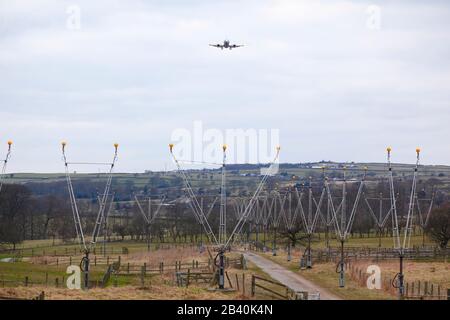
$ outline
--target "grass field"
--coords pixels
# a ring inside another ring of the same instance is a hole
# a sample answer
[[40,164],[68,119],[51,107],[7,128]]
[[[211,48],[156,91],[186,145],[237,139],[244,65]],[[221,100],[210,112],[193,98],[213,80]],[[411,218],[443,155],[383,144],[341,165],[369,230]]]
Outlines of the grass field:
[[[44,249],[49,253],[55,251],[63,253],[66,249],[69,251],[80,248],[74,239],[69,243],[65,243],[60,240],[45,239],[43,240],[27,240],[16,246],[16,249],[23,250],[23,255],[30,256],[32,247],[36,253],[41,253]],[[123,248],[127,248],[131,254],[131,252],[145,251],[147,248],[147,243],[144,241],[137,241],[131,240],[126,236],[124,241],[117,241],[107,242],[107,252],[111,252],[119,253]],[[356,247],[378,248],[379,244],[379,238],[373,234],[369,237],[363,233],[361,238],[358,233],[349,238],[345,243],[345,247],[349,248]],[[318,233],[314,235],[312,243],[312,249],[326,249],[325,233]],[[393,248],[393,237],[381,237],[381,243],[383,248]],[[411,236],[411,246],[422,246],[423,239],[422,235]],[[334,238],[332,238],[333,234],[330,232],[330,247],[339,247],[341,243]],[[272,244],[273,234],[269,232],[266,236],[266,246],[271,248]],[[286,239],[281,239],[278,234],[277,247],[283,248],[286,244]],[[427,237],[425,237],[425,246],[433,246],[436,244]],[[150,248],[154,249],[161,244],[156,243],[152,243]],[[250,240],[256,241],[256,236],[254,232],[250,237]],[[101,250],[102,245],[101,240],[97,245],[97,250]],[[3,249],[11,249],[11,245],[3,245]],[[263,236],[260,232],[258,238],[261,243]],[[203,242],[207,242],[206,237],[203,237]],[[298,246],[305,245],[301,241]],[[86,241],[89,241],[89,237],[86,237]],[[170,245],[170,243],[160,245]],[[189,242],[184,245],[190,245]],[[180,242],[181,245],[185,243]]]
[[299,265],[299,256],[293,256],[290,262],[287,261],[287,255],[281,252],[276,256],[274,256],[270,253],[260,253],[261,255],[287,268],[288,269],[301,275],[307,279],[314,282],[323,288],[340,297],[343,299],[352,300],[375,300],[386,299],[388,300],[396,298],[391,295],[387,294],[382,291],[372,290],[362,287],[357,283],[347,277],[346,282],[346,288],[338,288],[338,275],[335,270],[336,267],[334,263],[327,263],[315,264],[312,269],[306,270],[300,270]]
[[[53,265],[45,264],[44,261],[53,261],[57,258],[51,255],[41,256],[25,256],[19,262],[0,262],[0,297],[32,298],[38,295],[41,291],[45,291],[46,299],[250,299],[251,276],[256,275],[270,279],[270,277],[254,265],[249,262],[247,270],[228,268],[227,273],[230,279],[227,283],[227,288],[230,284],[235,289],[240,289],[228,293],[218,292],[209,292],[207,283],[201,285],[193,283],[187,288],[176,287],[175,271],[168,271],[161,274],[148,274],[145,278],[145,288],[142,288],[142,282],[139,274],[126,274],[112,275],[111,280],[106,288],[94,288],[86,292],[82,291],[65,289],[66,271],[68,264]],[[145,243],[126,241],[127,247],[132,249],[129,254],[121,256],[123,265],[129,263],[137,265],[157,266],[162,260],[167,268],[174,267],[176,260],[188,265],[193,260],[205,262],[210,258],[207,251],[201,252],[194,246],[172,245],[167,248],[156,250],[155,245],[149,253]],[[29,241],[23,245],[28,250],[34,247],[33,244],[38,245],[40,251],[45,245],[48,252],[53,252],[47,248],[58,248],[58,253],[66,248],[71,249],[75,246],[59,245],[52,247],[51,242],[41,241],[34,242]],[[93,265],[91,256],[91,264],[90,281],[101,281],[106,270],[106,265]],[[259,293],[251,299],[271,299],[272,296]],[[73,256],[73,264],[78,264],[81,256]],[[240,256],[236,253],[231,253],[226,256],[231,259]],[[110,247],[120,249],[125,243],[115,244]],[[111,261],[117,258],[117,255],[111,257]],[[197,272],[194,268],[191,272]]]
[[[260,254],[292,271],[297,273],[314,282],[333,293],[345,299],[396,299],[397,295],[381,290],[370,290],[366,287],[351,279],[347,272],[346,277],[346,288],[338,288],[338,275],[336,272],[336,264],[332,262],[328,262],[314,263],[313,268],[301,270],[299,267],[300,255],[300,251],[291,252],[292,259],[289,263],[287,260],[287,253],[283,250],[278,250],[277,256],[273,256],[271,252],[261,253]],[[421,281],[423,286],[424,282],[434,283],[435,289],[438,284],[442,288],[444,293],[445,288],[450,288],[450,264],[442,261],[417,261],[407,260],[404,264],[405,283]],[[391,279],[397,274],[399,267],[399,261],[395,260],[377,261],[360,260],[352,263],[352,265],[364,271],[370,265],[377,264],[381,269],[382,277]]]
[[[73,255],[73,264],[77,264],[82,259],[78,244],[65,244],[64,242],[49,240],[25,241],[19,246],[23,253],[18,262],[0,262],[0,286],[5,285],[0,291],[0,296],[7,294],[14,296],[33,296],[41,290],[45,290],[48,299],[95,299],[100,298],[129,299],[133,298],[152,299],[183,299],[189,297],[203,297],[207,299],[249,299],[252,273],[269,279],[271,278],[257,267],[249,263],[247,271],[228,269],[233,287],[237,286],[235,278],[237,273],[240,282],[243,273],[245,273],[246,296],[242,295],[242,282],[240,292],[210,294],[205,286],[198,286],[194,284],[189,288],[179,288],[175,286],[173,273],[146,277],[150,289],[142,290],[139,276],[115,275],[107,288],[90,290],[91,293],[70,291],[62,288],[66,274],[67,263],[56,266],[54,262],[58,257]],[[190,262],[194,260],[206,262],[209,258],[207,251],[200,253],[195,245],[187,244],[161,244],[153,243],[150,251],[147,251],[147,244],[143,241],[126,240],[108,243],[106,256],[116,261],[120,254],[122,264],[130,263],[138,265],[144,264],[156,266],[162,261],[168,266],[174,265],[176,261]],[[299,270],[298,262],[303,249],[298,247],[291,250],[292,261],[287,263],[287,256],[282,244],[278,243],[278,255],[274,257],[270,252],[262,254],[266,257],[318,284],[344,299],[396,299],[395,295],[380,291],[367,289],[346,276],[346,287],[342,289],[338,287],[338,276],[335,271],[335,263],[316,263],[311,270]],[[450,284],[450,272],[448,263],[434,261],[422,262],[407,261],[405,265],[405,281],[426,280],[447,288]],[[367,238],[354,237],[346,243],[346,247],[378,247],[378,238],[373,237]],[[398,265],[396,261],[381,261],[379,264],[386,276],[394,276],[397,271]],[[91,279],[100,281],[106,270],[106,264],[95,266],[91,264]],[[313,244],[313,250],[326,248],[323,233]],[[412,237],[412,242],[417,245],[422,245],[422,236]],[[388,247],[392,242],[392,237],[382,238],[382,244]],[[274,298],[259,291],[255,299]],[[368,262],[358,261],[357,266],[363,269],[367,267]],[[11,257],[11,253],[2,253],[0,258]],[[338,243],[334,239],[330,244],[334,247],[338,247]],[[26,277],[28,277],[29,287],[23,287]],[[227,255],[230,259],[237,254],[232,253]],[[57,278],[60,288],[54,287]],[[123,248],[127,248],[128,254],[123,253]],[[8,283],[16,283],[15,289]],[[104,257],[99,250],[98,257]],[[45,261],[53,263],[45,265]],[[268,288],[276,289],[275,285]],[[272,244],[268,238],[267,244]],[[96,249],[100,250],[101,244]]]

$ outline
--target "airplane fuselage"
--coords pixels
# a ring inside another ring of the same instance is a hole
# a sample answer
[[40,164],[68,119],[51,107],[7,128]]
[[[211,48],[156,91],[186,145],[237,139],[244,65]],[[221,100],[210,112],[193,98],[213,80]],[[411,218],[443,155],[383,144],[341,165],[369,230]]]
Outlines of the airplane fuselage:
[[229,40],[225,40],[224,39],[223,44],[210,44],[210,46],[216,47],[222,49],[230,49],[230,50],[238,47],[242,47],[244,45],[240,45],[230,44],[230,42]]

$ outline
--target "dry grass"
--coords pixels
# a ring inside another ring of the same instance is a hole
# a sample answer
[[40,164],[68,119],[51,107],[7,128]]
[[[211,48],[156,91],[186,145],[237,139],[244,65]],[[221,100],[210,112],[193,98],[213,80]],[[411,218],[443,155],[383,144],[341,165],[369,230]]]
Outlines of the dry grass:
[[[335,263],[315,263],[312,269],[306,270],[299,270],[298,264],[300,256],[298,252],[293,253],[292,262],[287,262],[286,252],[280,250],[274,258],[270,252],[263,254],[265,257],[297,273],[314,282],[333,293],[345,299],[396,299],[396,294],[386,292],[379,290],[370,290],[365,287],[360,285],[357,281],[352,280],[348,274],[346,276],[346,287],[342,289],[337,286],[338,282],[338,276],[335,271],[336,266]],[[408,261],[407,259],[404,263],[405,282],[421,281],[422,282],[427,281],[443,288],[450,288],[450,264],[443,262],[417,261]],[[395,260],[380,261],[376,262],[368,260],[360,260],[356,262],[352,262],[352,265],[362,270],[366,270],[367,266],[377,264],[381,269],[383,278],[392,278],[399,272],[399,262]]]
[[[209,284],[192,284],[187,288],[182,288],[175,286],[173,275],[169,274],[160,275],[146,279],[145,285],[147,289],[140,289],[138,285],[134,286],[109,287],[105,288],[95,288],[88,291],[77,290],[73,290],[35,285],[31,287],[0,288],[0,298],[5,297],[21,299],[31,299],[37,297],[43,290],[45,293],[45,299],[54,300],[189,300],[238,300],[261,299],[269,299],[272,297],[259,293],[254,297],[250,297],[251,279],[251,274],[256,274],[266,278],[270,278],[249,262],[249,269],[245,270],[233,269],[234,268],[227,269],[233,288],[237,289],[235,273],[238,275],[239,291],[225,292],[208,291]],[[245,274],[245,296],[242,287],[242,274]],[[229,287],[228,280],[225,287]]]
[[[428,262],[406,261],[405,260],[404,265],[405,282],[422,281],[428,281],[434,284],[439,285],[444,288],[450,288],[450,263],[438,262]],[[365,270],[367,266],[375,264],[379,266],[383,275],[391,278],[394,277],[399,270],[399,263],[396,259],[391,261],[381,261],[377,262],[363,261],[359,261],[352,264],[360,269]]]
[[338,275],[336,272],[336,265],[333,263],[315,263],[312,269],[304,270],[300,270],[299,265],[299,256],[295,257],[288,263],[286,253],[279,251],[277,256],[273,257],[271,253],[259,253],[263,256],[277,263],[315,283],[321,287],[338,296],[346,300],[373,300],[392,299],[393,297],[387,293],[379,290],[370,290],[365,287],[361,287],[357,282],[352,280],[347,274],[346,278],[346,284],[345,288],[339,288],[338,283]]
[[231,293],[231,295],[218,292],[210,292],[198,287],[181,288],[163,285],[153,285],[147,289],[141,289],[129,286],[125,287],[98,289],[92,289],[88,291],[63,289],[42,287],[34,287],[0,288],[0,297],[7,297],[21,299],[30,299],[36,297],[43,291],[45,292],[45,299],[54,300],[162,300],[219,300],[234,299],[239,298]]
[[[190,299],[202,300],[211,299],[241,300],[246,299],[267,299],[272,297],[258,292],[255,297],[251,297],[251,275],[255,274],[270,279],[270,277],[252,264],[248,262],[248,270],[236,269],[232,267],[227,269],[231,284],[234,289],[240,288],[234,292],[222,293],[208,290],[211,285],[207,283],[191,283],[188,288],[180,288],[176,286],[176,281],[173,269],[175,262],[180,261],[186,266],[192,264],[192,261],[207,262],[210,257],[208,250],[200,253],[197,247],[189,246],[180,246],[167,249],[151,250],[132,251],[127,255],[121,255],[122,264],[142,265],[146,263],[149,268],[157,268],[160,262],[164,262],[166,273],[148,275],[145,279],[145,285],[148,289],[140,289],[141,281],[138,275],[129,276],[125,275],[112,276],[109,288],[94,288],[88,291],[72,290],[65,289],[62,282],[60,289],[52,286],[55,276],[61,279],[65,272],[68,257],[64,257],[64,264],[60,256],[59,266],[54,265],[58,256],[51,255],[28,257],[24,258],[22,262],[11,264],[0,264],[0,275],[3,274],[7,278],[22,279],[26,276],[30,276],[30,286],[26,287],[22,286],[11,288],[0,288],[0,297],[24,298],[29,299],[36,297],[44,290],[46,299],[82,300],[110,299],[114,300],[167,299],[181,300]],[[91,265],[91,280],[101,279],[106,267],[103,263],[96,266]],[[227,252],[226,257],[230,259],[238,258],[242,254],[235,252]],[[49,273],[49,286],[44,285],[46,273]],[[80,256],[73,256],[73,264],[79,263]],[[118,255],[110,255],[111,262],[117,260]],[[193,272],[202,271],[202,268],[190,270]],[[226,287],[231,286],[226,278]],[[244,291],[243,284],[243,274],[245,274]],[[216,252],[210,251],[214,258]],[[95,256],[90,256],[92,261]],[[100,255],[96,257],[104,257]]]
[[128,262],[133,263],[141,264],[146,263],[150,265],[156,265],[160,262],[164,262],[166,264],[175,264],[176,261],[189,262],[193,260],[203,261],[207,261],[209,256],[207,252],[200,253],[198,249],[190,247],[183,248],[178,246],[177,248],[165,249],[147,252],[148,251],[139,252],[130,254],[124,257],[124,261]]
[[[120,255],[122,263],[144,264],[157,266],[161,262],[172,265],[177,261],[188,262],[192,262],[192,260],[207,261],[209,256],[207,252],[200,253],[198,249],[190,246],[184,248],[180,246],[168,249],[164,249],[147,251],[145,250],[124,255]],[[55,264],[59,256],[47,255],[40,255],[42,256],[27,257],[23,258],[22,261],[34,264],[47,264],[45,263]],[[75,264],[82,259],[81,255],[71,256]],[[118,259],[119,255],[109,255],[111,262]],[[104,258],[103,254],[96,257]],[[91,260],[93,260],[95,256],[91,256]],[[68,256],[63,258],[67,260]]]
[[336,272],[336,265],[333,263],[322,263],[318,264],[315,264],[312,269],[296,271],[301,275],[310,280],[318,284],[329,291],[347,300],[388,300],[396,298],[385,291],[379,290],[371,290],[364,286],[361,286],[358,282],[353,280],[347,272],[345,278],[345,288],[339,288],[338,283],[338,275]]

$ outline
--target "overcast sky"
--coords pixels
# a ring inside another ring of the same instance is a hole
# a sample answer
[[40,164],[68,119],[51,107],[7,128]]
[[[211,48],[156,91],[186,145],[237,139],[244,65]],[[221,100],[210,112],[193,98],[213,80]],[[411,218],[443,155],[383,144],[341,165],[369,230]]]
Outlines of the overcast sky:
[[[172,168],[167,146],[175,129],[192,129],[194,121],[201,120],[205,129],[280,129],[281,162],[298,162],[328,160],[345,161],[385,161],[385,146],[392,145],[396,162],[413,162],[415,146],[423,147],[422,162],[430,164],[450,164],[450,3],[446,1],[330,1],[271,0],[239,1],[179,0],[137,1],[44,1],[0,0],[0,157],[4,156],[8,138],[15,141],[9,172],[63,172],[59,143],[68,140],[68,152],[72,160],[102,161],[111,159],[114,142],[120,142],[120,155],[117,170],[127,172]],[[226,38],[247,46],[230,51],[213,48],[207,44],[221,42]],[[81,9],[78,29],[77,8]]]

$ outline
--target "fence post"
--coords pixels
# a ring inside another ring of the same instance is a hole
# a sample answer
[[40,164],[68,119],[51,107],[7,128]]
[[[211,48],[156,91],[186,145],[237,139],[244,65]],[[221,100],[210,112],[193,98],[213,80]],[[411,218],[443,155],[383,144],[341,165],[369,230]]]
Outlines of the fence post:
[[97,266],[97,257],[95,254],[94,259],[94,266]]
[[140,276],[141,284],[141,288],[144,288],[145,286],[145,263],[144,266],[141,267],[141,272]]
[[27,275],[25,278],[25,287],[28,287],[29,279]]
[[450,289],[447,289],[447,300],[450,300]]
[[186,287],[190,286],[189,285],[190,271],[190,269],[188,269],[186,281]]
[[231,288],[233,288],[232,283],[226,270],[225,273],[225,274],[229,284]]
[[245,273],[243,273],[242,276],[242,284],[243,292],[243,296],[245,296]]
[[251,290],[251,296],[254,297],[255,295],[255,291],[256,285],[255,287],[256,283],[256,279],[254,275],[252,275]]
[[236,286],[238,293],[240,291],[239,282],[238,276],[236,272],[235,277],[236,282]]

